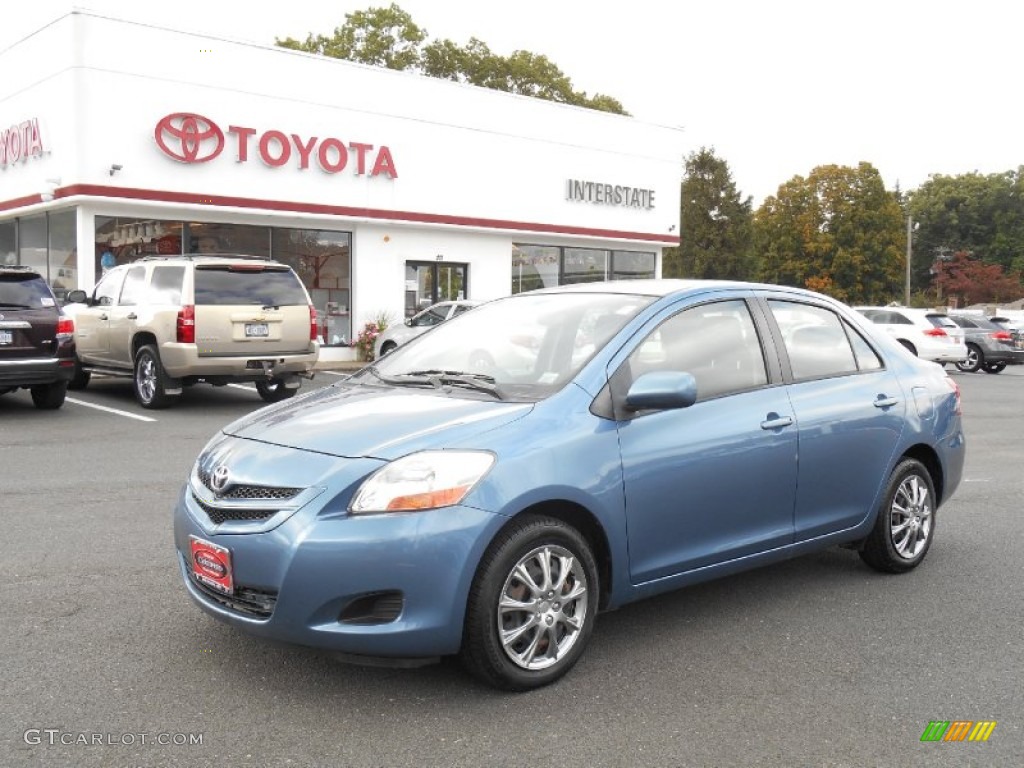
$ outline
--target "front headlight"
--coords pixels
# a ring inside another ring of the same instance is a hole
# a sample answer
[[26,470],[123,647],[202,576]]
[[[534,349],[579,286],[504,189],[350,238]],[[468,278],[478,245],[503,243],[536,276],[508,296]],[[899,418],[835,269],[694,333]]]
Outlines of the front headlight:
[[352,514],[426,510],[458,504],[494,464],[495,458],[491,453],[480,451],[421,451],[393,461],[370,476],[359,489],[349,507]]

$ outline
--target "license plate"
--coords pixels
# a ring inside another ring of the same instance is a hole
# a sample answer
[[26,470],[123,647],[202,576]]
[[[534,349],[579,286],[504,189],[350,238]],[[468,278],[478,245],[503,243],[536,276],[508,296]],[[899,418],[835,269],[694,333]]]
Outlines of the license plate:
[[269,336],[269,328],[267,323],[247,323],[245,326],[245,335],[248,337],[265,337]]
[[11,344],[13,341],[13,332],[8,330],[0,330],[0,344]]
[[233,581],[231,555],[229,550],[218,545],[195,536],[190,536],[192,568],[195,577],[204,584],[216,590],[229,595],[233,593]]

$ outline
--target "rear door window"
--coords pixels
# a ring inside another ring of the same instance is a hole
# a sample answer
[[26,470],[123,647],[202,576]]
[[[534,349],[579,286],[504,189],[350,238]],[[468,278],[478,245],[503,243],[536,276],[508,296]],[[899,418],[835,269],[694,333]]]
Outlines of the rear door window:
[[284,268],[245,264],[239,266],[233,265],[197,267],[195,271],[195,304],[200,305],[248,305],[278,307],[289,306],[306,306],[309,302],[297,277],[290,269]]
[[119,305],[132,306],[138,304],[139,300],[143,295],[145,283],[145,266],[137,266],[131,268],[128,272],[121,293]]
[[798,381],[852,373],[859,371],[857,360],[843,324],[835,313],[825,308],[789,302],[770,300],[769,305],[782,334],[790,363],[794,380]]

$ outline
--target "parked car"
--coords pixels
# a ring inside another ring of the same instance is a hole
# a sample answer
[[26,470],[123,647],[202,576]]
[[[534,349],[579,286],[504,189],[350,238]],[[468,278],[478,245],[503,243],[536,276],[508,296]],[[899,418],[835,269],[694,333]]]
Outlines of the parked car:
[[254,382],[259,395],[269,403],[294,396],[300,385],[300,377],[312,378],[319,351],[316,312],[300,279],[287,264],[235,255],[147,257],[109,270],[88,295],[82,290],[71,291],[66,311],[74,314],[78,364],[71,389],[85,388],[93,373],[132,377],[137,401],[145,408],[163,408],[173,403],[185,387],[200,382],[221,385],[231,382]]
[[379,358],[393,351],[398,347],[432,328],[477,306],[478,302],[467,300],[457,300],[437,303],[406,319],[403,323],[392,325],[377,337],[374,344],[374,357]]
[[[965,458],[959,389],[942,367],[916,359],[856,313],[832,299],[800,289],[726,282],[639,280],[565,286],[496,299],[444,324],[339,383],[256,412],[223,428],[201,451],[175,506],[174,535],[182,577],[189,595],[209,615],[255,635],[334,650],[351,658],[384,657],[421,660],[456,653],[479,679],[503,689],[524,690],[553,682],[575,665],[590,639],[598,612],[676,588],[838,544],[856,550],[867,565],[884,572],[903,573],[920,565],[934,538],[937,508],[958,488]],[[533,366],[475,372],[465,366],[475,348],[514,346],[526,317],[538,335]]]
[[34,405],[40,409],[58,409],[64,404],[68,383],[74,372],[73,322],[61,309],[54,294],[41,273],[29,267],[0,265],[0,396],[21,388],[29,389]]
[[963,330],[943,312],[923,309],[902,307],[856,307],[855,309],[898,341],[913,354],[923,359],[940,363],[959,362],[966,359],[967,353]]
[[1006,366],[1024,363],[1024,339],[1016,338],[1014,334],[997,323],[978,315],[950,313],[949,318],[964,330],[968,354],[966,360],[955,363],[959,369],[966,372],[976,372],[980,370],[993,374],[1000,373]]

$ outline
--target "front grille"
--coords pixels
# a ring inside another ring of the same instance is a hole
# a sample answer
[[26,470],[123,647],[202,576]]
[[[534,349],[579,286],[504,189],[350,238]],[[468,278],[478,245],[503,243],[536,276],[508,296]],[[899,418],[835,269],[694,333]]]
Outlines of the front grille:
[[254,589],[243,587],[237,587],[231,596],[217,591],[209,587],[196,577],[186,558],[186,567],[191,584],[207,598],[228,609],[254,618],[267,619],[271,616],[275,608],[278,594],[276,591]]
[[214,490],[211,483],[211,472],[200,468],[197,472],[200,481],[220,499],[253,500],[284,500],[292,498],[302,492],[302,488],[253,485],[231,485],[225,490],[219,493]]
[[218,524],[230,521],[264,521],[280,511],[275,508],[227,508],[215,507],[201,500],[193,491],[192,496],[193,500],[207,515],[213,523]]

